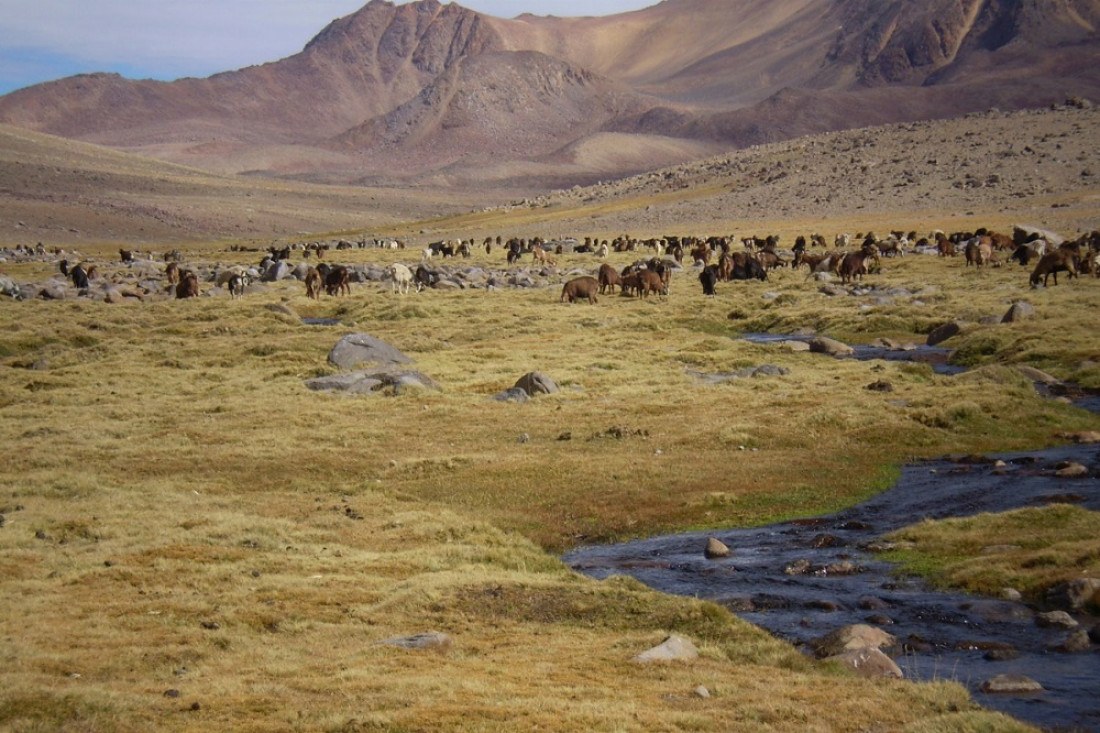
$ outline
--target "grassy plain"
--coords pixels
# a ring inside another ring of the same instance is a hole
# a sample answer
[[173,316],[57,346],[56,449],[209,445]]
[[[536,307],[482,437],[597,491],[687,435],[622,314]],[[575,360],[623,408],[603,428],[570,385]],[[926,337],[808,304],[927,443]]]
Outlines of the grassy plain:
[[[1011,365],[1025,363],[1100,388],[1100,340],[1081,321],[1100,298],[1100,279],[1083,279],[1043,290],[1028,290],[1026,273],[1014,266],[976,272],[957,260],[912,257],[886,261],[872,294],[829,296],[803,274],[782,270],[768,283],[726,284],[709,300],[689,274],[674,280],[668,300],[605,297],[596,305],[562,305],[557,289],[392,293],[384,285],[355,285],[351,297],[308,300],[296,282],[263,286],[238,303],[221,296],[112,305],[84,300],[2,303],[0,353],[2,568],[0,727],[15,730],[912,730],[1013,730],[1024,726],[974,707],[959,685],[864,681],[812,661],[711,603],[662,596],[622,577],[599,583],[576,575],[555,559],[564,548],[674,530],[763,523],[847,506],[890,484],[900,463],[923,456],[1030,448],[1052,443],[1063,430],[1097,430],[1098,417],[1040,396]],[[958,317],[970,324],[949,345],[977,369],[958,377],[936,376],[928,365],[841,360],[739,341],[742,332],[807,328],[859,344],[880,336],[920,343],[933,327]],[[325,359],[338,338],[365,331],[400,348],[442,391],[351,398],[310,392],[303,380],[336,371]],[[703,652],[696,664],[639,665],[631,658],[674,631],[694,639]],[[548,373],[562,392],[517,405],[489,399],[532,369]],[[406,651],[380,642],[426,631],[446,632],[454,644],[440,652]],[[786,367],[788,375],[707,383],[699,377],[765,364]],[[1018,298],[1035,304],[1037,317],[1011,325],[979,325],[981,316],[1000,315]],[[195,248],[193,260],[231,262],[254,257],[213,243]],[[341,252],[345,264],[410,260],[410,252]],[[45,279],[53,266],[23,265],[5,271],[18,279]],[[591,257],[574,256],[559,266],[594,269]],[[302,317],[339,319],[340,326],[304,326]],[[890,394],[864,389],[882,379],[894,386]],[[502,267],[502,253],[472,260]]]

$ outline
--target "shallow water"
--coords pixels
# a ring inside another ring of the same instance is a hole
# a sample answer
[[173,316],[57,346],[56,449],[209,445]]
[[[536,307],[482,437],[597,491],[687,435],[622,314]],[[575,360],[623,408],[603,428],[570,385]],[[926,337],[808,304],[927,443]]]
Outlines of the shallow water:
[[[918,578],[904,577],[863,548],[883,535],[927,518],[945,518],[1069,501],[1094,511],[1100,507],[1100,447],[1067,446],[1048,450],[990,457],[1005,462],[935,460],[905,467],[896,486],[867,502],[837,514],[756,528],[681,534],[603,547],[582,547],[563,558],[576,570],[600,579],[615,574],[629,575],[660,591],[706,599],[725,605],[741,617],[798,646],[848,624],[865,623],[880,626],[903,642],[906,654],[896,660],[909,680],[951,679],[967,686],[978,703],[1051,730],[1100,730],[1100,652],[1062,653],[1049,650],[1065,641],[1069,631],[1038,628],[1033,610],[1023,604],[933,590]],[[929,362],[937,373],[954,374],[964,370],[948,364],[950,349],[920,346],[904,351],[857,347],[853,358]],[[1025,696],[989,695],[978,690],[982,682],[1000,674],[1023,674],[1043,684],[1044,692]],[[1063,460],[1090,466],[1089,479],[1056,479],[1053,467]],[[1100,396],[1040,387],[1041,392],[1072,398],[1082,408],[1100,412]],[[733,550],[731,558],[710,561],[702,555],[707,539],[713,535]],[[759,343],[810,338],[746,333],[744,339]],[[1007,647],[1019,653],[1015,658],[993,662],[986,653]],[[1091,628],[1099,619],[1078,615],[1082,628]],[[805,574],[785,572],[799,564],[810,567]]]
[[[891,349],[855,344],[853,356],[840,358],[853,358],[859,360],[869,360],[878,359],[890,361],[904,361],[929,364],[936,373],[947,375],[957,374],[965,371],[965,367],[956,366],[948,363],[952,350],[944,347],[923,345],[913,345],[905,349]],[[741,339],[754,343],[766,344],[787,341],[800,341],[809,342],[815,336],[785,335],[762,333],[743,333]]]
[[[1069,446],[1045,451],[998,456],[1008,465],[998,469],[991,463],[961,463],[944,460],[907,466],[894,488],[857,507],[829,516],[750,529],[685,534],[642,540],[614,546],[581,548],[565,556],[565,561],[578,571],[601,579],[613,574],[629,575],[662,592],[703,598],[723,604],[743,618],[798,646],[852,623],[873,623],[906,642],[906,655],[896,660],[910,680],[951,679],[966,685],[979,703],[1047,728],[1100,730],[1100,653],[1063,654],[1046,650],[1064,641],[1069,632],[1036,627],[1033,610],[1021,604],[934,591],[918,579],[899,577],[892,567],[860,548],[882,535],[920,520],[1000,511],[1070,498],[1088,509],[1100,510],[1100,481],[1094,478],[1072,480],[1055,478],[1051,467],[1061,460],[1075,460],[1096,469],[1100,456],[1097,446]],[[1026,697],[987,695],[977,689],[983,681],[1000,674],[1024,674],[1040,682],[1047,691]],[[714,535],[734,551],[731,558],[710,561],[702,556],[707,538]],[[988,661],[985,651],[1008,644],[1021,654],[1011,661]],[[826,566],[847,561],[861,570],[851,575],[827,573]],[[790,576],[783,571],[798,561],[809,561],[810,574]],[[1085,629],[1098,619],[1080,616]]]

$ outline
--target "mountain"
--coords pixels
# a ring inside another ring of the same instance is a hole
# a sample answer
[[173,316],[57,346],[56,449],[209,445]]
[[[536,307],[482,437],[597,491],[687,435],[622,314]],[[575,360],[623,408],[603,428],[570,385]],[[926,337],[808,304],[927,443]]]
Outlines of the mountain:
[[323,181],[507,185],[519,180],[558,186],[635,173],[714,152],[818,132],[892,122],[955,116],[994,107],[1017,109],[1100,95],[1100,0],[667,0],[644,10],[604,17],[566,18],[531,16],[502,19],[431,0],[400,5],[372,0],[359,11],[328,25],[297,54],[279,61],[198,79],[164,82],[128,80],[113,74],[80,75],[20,90],[0,98],[0,122],[136,152],[221,173],[248,173]]

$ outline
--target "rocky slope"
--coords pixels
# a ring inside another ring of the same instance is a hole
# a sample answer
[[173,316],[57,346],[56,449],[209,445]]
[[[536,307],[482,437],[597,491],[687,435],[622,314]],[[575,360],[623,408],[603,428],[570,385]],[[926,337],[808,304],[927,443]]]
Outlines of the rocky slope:
[[[224,173],[247,172],[331,182],[375,181],[456,183],[507,184],[511,182],[585,183],[691,159],[723,147],[739,147],[836,129],[954,116],[993,107],[1009,110],[1046,105],[1070,97],[1100,97],[1100,0],[836,0],[667,0],[644,10],[601,18],[518,17],[507,21],[434,0],[399,5],[372,0],[359,11],[330,24],[293,57],[255,67],[178,82],[131,81],[112,74],[82,75],[20,90],[0,98],[0,122],[124,149]],[[633,136],[639,152],[622,156],[623,136]]]

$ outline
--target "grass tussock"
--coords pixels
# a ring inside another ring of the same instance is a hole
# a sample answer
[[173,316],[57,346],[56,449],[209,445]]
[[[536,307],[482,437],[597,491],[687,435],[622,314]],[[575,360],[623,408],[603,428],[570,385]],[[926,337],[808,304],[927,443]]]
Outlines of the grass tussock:
[[1096,577],[1100,570],[1100,514],[1076,506],[1057,504],[1039,508],[1026,508],[999,514],[935,521],[928,520],[892,534],[889,539],[902,544],[902,549],[887,553],[891,559],[901,563],[903,569],[922,574],[943,585],[994,596],[1006,588],[1015,588],[1034,601],[1041,601],[1046,591],[1055,585],[1082,577]]
[[[975,278],[958,263],[914,257],[888,262],[871,283],[909,289],[911,296],[827,295],[801,273],[779,271],[766,283],[723,285],[719,299],[705,299],[689,274],[676,277],[669,300],[602,297],[598,305],[562,305],[558,289],[432,292],[401,297],[378,285],[354,285],[352,296],[309,301],[298,283],[269,284],[238,303],[221,297],[111,305],[85,301],[0,303],[0,404],[4,408],[0,551],[6,612],[1,618],[0,729],[497,730],[861,730],[873,722],[891,729],[1011,730],[1010,720],[975,709],[960,686],[860,681],[818,665],[710,603],[662,596],[626,579],[595,582],[570,572],[555,557],[566,547],[676,530],[754,524],[839,509],[888,486],[906,460],[949,452],[1007,451],[1048,444],[1062,431],[1097,429],[1097,417],[1040,396],[1010,367],[1026,362],[1065,377],[1091,374],[1100,343],[1093,334],[1063,327],[1065,307],[1100,292],[1100,280],[1028,292],[1025,273],[1005,267]],[[842,360],[741,341],[746,330],[813,328],[861,344],[879,336],[919,342],[932,323],[964,313],[997,314],[1025,296],[1037,306],[1033,323],[968,327],[956,338],[963,347],[987,331],[994,346],[973,347],[978,372],[947,378],[920,364]],[[441,391],[352,397],[309,391],[304,380],[338,371],[325,358],[338,339],[356,330],[369,333],[408,353]],[[630,659],[674,631],[693,638],[704,654],[695,665],[638,666]],[[518,405],[489,399],[535,369],[555,378],[562,391]],[[450,634],[454,646],[438,653],[401,651],[380,641],[433,630]],[[707,380],[766,363],[785,368],[784,375]],[[353,251],[347,263],[395,261],[404,253]],[[298,317],[338,319],[339,326],[306,326]],[[596,266],[580,256],[562,260],[563,268]],[[864,389],[882,380],[892,384],[889,393]],[[706,700],[691,694],[701,684],[713,694]]]

